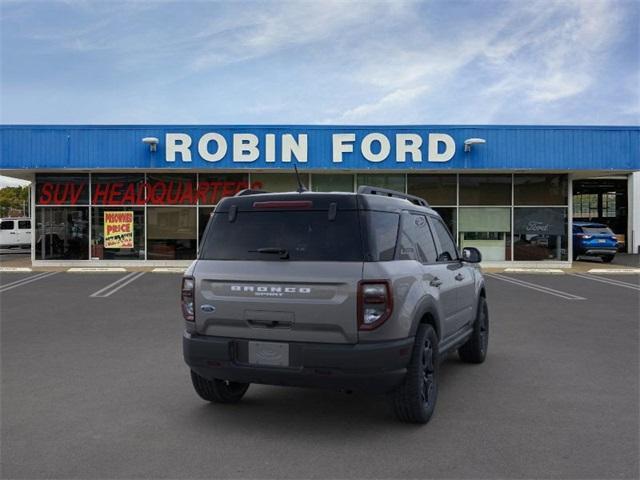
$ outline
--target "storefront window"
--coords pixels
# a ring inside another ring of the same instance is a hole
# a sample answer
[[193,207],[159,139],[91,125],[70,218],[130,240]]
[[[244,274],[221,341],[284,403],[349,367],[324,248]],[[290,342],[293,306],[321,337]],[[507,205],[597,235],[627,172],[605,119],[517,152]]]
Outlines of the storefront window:
[[423,198],[431,205],[457,205],[457,175],[436,175],[438,174],[426,175],[422,174],[418,175],[411,174],[407,176],[407,193]]
[[475,247],[480,250],[484,261],[502,261],[511,259],[511,223],[510,218],[511,208],[460,208],[459,215],[459,249],[466,247]]
[[201,243],[203,235],[212,213],[214,211],[214,207],[199,207],[198,211],[199,213],[198,238]]
[[39,205],[88,205],[89,201],[89,174],[70,174],[42,175],[38,174],[36,177],[36,203]]
[[145,201],[145,183],[144,174],[130,174],[93,174],[91,177],[92,186],[91,191],[91,201],[92,205],[144,205]]
[[514,208],[514,260],[567,260],[567,208],[537,208],[531,207],[529,208]]
[[516,205],[566,205],[568,200],[568,181],[566,175],[552,174],[547,175],[515,175],[514,180],[514,199]]
[[370,186],[384,188],[394,190],[401,192],[405,192],[405,175],[400,174],[357,174],[357,181],[358,187],[365,185]]
[[153,205],[194,205],[197,201],[197,195],[196,174],[149,174],[147,177],[147,194],[148,204]]
[[194,259],[196,255],[197,236],[196,219],[196,208],[178,207],[147,207],[147,242],[148,250],[147,259],[152,260],[173,260]]
[[460,175],[460,205],[511,205],[512,201],[511,194],[511,175],[495,175],[491,174],[475,175],[463,175]]
[[[256,187],[269,192],[294,192],[299,188],[295,173],[292,168],[285,173],[259,173],[251,174],[251,181],[252,185],[256,185]],[[309,185],[309,178],[307,173],[300,173],[300,178],[306,189]]]
[[144,208],[99,208],[92,208],[92,220],[91,259],[106,260],[145,260],[144,216]]
[[432,207],[442,218],[442,219],[449,229],[454,238],[457,238],[457,234],[456,227],[457,229],[456,218],[456,208],[442,207]]
[[[248,174],[220,173],[215,174],[200,174],[198,178],[197,191],[197,199],[201,205],[216,205],[222,198],[234,195],[240,191],[249,188],[248,179]],[[260,189],[262,185],[258,184],[251,187]]]
[[42,207],[36,209],[36,259],[44,259],[85,260],[89,258],[89,207]]
[[316,192],[330,192],[334,191],[341,192],[354,192],[354,176],[345,174],[312,174],[312,190]]

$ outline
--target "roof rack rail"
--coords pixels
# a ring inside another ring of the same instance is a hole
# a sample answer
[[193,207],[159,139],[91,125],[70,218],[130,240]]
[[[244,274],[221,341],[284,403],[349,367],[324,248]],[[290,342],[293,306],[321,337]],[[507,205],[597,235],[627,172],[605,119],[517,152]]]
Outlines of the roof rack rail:
[[248,188],[239,191],[234,195],[235,197],[242,196],[257,194],[271,193],[267,191],[252,189]]
[[358,188],[357,193],[360,194],[367,194],[384,196],[397,198],[404,199],[416,205],[425,207],[429,207],[429,204],[423,199],[419,197],[388,189],[369,186],[363,185]]

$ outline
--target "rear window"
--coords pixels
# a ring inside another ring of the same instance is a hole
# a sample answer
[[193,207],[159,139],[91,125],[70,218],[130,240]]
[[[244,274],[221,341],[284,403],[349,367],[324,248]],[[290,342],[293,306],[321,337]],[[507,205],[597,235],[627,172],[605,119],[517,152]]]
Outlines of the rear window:
[[611,229],[605,226],[583,226],[582,229],[584,233],[589,234],[597,234],[614,235],[614,234]]
[[13,230],[14,228],[14,221],[10,220],[6,220],[8,221],[2,221],[0,224],[0,229],[3,230]]
[[358,214],[356,211],[338,211],[334,220],[329,220],[328,211],[259,211],[255,212],[239,211],[234,221],[230,221],[229,214],[224,212],[214,214],[202,246],[200,259],[207,260],[325,261],[363,261],[363,252]]

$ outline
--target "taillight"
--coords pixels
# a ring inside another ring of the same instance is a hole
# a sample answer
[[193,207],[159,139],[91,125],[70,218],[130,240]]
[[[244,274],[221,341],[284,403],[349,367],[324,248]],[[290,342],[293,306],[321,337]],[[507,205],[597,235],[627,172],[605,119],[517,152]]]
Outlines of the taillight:
[[182,281],[181,296],[181,304],[183,316],[186,321],[194,321],[194,290],[195,282],[192,277],[183,277]]
[[370,281],[360,281],[358,288],[358,326],[359,330],[372,330],[379,327],[383,323],[390,317],[393,306],[393,299],[390,284],[388,280],[372,280]]

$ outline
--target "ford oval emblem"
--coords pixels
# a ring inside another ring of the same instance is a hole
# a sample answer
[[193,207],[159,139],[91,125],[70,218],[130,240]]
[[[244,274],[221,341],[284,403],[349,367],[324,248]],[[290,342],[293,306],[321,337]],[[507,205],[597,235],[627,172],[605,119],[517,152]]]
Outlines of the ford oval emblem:
[[202,311],[210,313],[214,312],[217,309],[212,305],[205,304],[200,307]]

